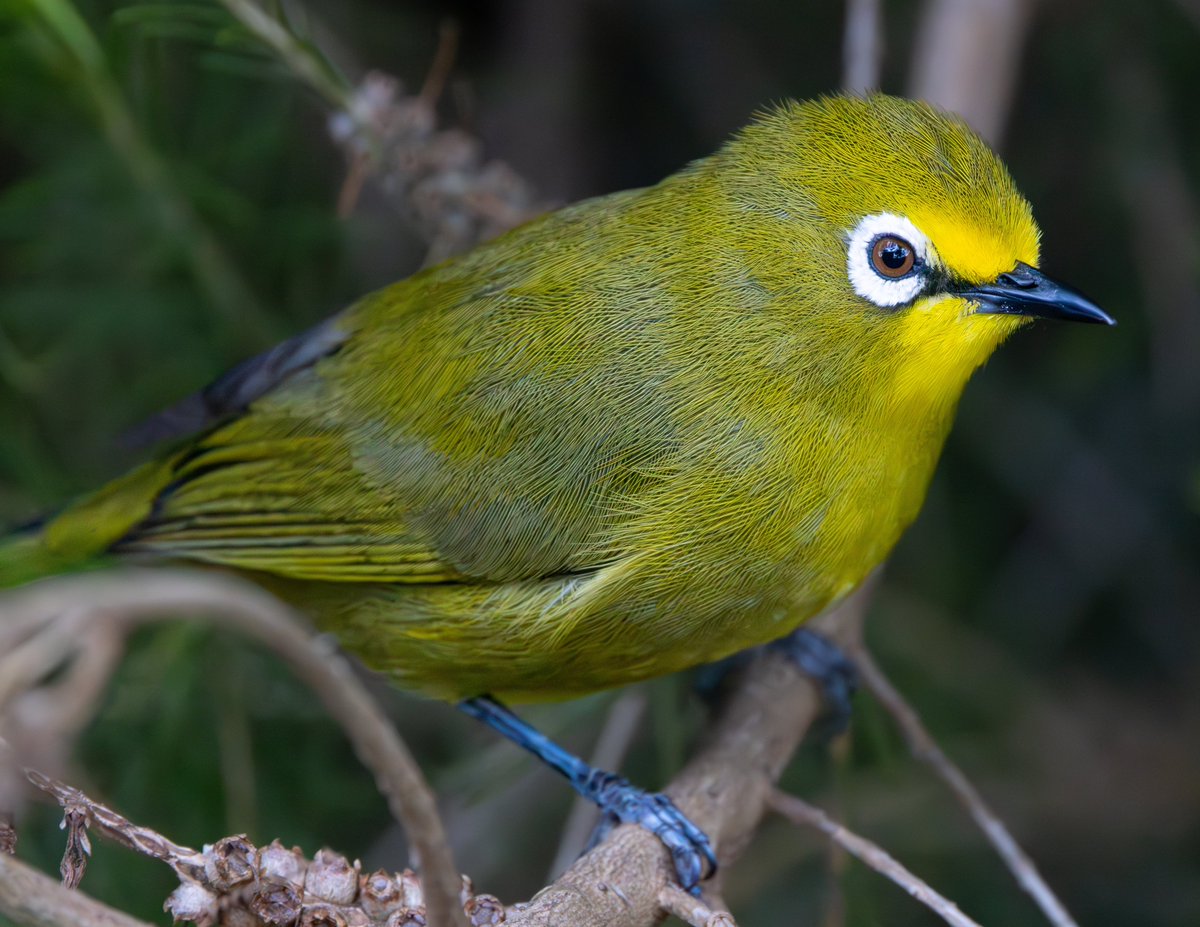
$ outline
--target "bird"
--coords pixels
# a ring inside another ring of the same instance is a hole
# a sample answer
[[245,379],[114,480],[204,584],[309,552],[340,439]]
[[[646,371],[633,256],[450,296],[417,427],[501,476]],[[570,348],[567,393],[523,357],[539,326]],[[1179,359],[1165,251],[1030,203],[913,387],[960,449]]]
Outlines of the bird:
[[379,291],[234,369],[151,421],[162,448],[145,463],[0,544],[0,586],[111,559],[209,564],[248,576],[301,609],[351,653],[404,688],[452,702],[545,759],[606,811],[654,830],[671,851],[681,884],[691,891],[716,864],[708,838],[664,797],[589,766],[539,735],[504,704],[571,698],[712,662],[788,635],[850,594],[887,556],[920,509],[965,384],[1001,343],[1036,318],[1114,324],[1098,305],[1039,271],[1039,228],[1004,164],[962,120],[921,102],[874,93],[783,103],[761,112],[718,150],[649,187],[606,195],[560,209]]

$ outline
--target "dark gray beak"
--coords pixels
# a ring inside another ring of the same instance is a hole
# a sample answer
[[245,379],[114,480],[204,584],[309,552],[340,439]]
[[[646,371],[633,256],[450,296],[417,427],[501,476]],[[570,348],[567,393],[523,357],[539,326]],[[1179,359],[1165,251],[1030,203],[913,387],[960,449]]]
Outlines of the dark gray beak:
[[1039,270],[1019,261],[1014,270],[1000,274],[994,282],[958,289],[956,294],[979,303],[979,313],[1020,315],[1068,321],[1116,325],[1115,320],[1100,308],[1081,294],[1044,276]]

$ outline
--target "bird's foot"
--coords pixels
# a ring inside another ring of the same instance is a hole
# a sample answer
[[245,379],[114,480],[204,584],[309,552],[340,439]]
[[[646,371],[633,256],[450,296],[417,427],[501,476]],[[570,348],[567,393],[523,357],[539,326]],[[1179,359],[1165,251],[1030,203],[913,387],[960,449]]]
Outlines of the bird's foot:
[[800,628],[790,634],[768,645],[770,649],[784,653],[805,674],[814,680],[820,689],[825,704],[820,733],[829,738],[846,731],[851,715],[851,699],[858,686],[858,673],[853,663],[836,644],[812,630]]
[[717,861],[708,836],[682,813],[666,794],[645,792],[618,775],[593,769],[587,781],[576,785],[577,789],[596,803],[606,816],[593,834],[590,846],[599,843],[616,823],[636,824],[653,833],[670,852],[680,886],[699,898],[699,882],[715,873]]
[[639,825],[655,834],[671,854],[681,886],[698,897],[698,882],[716,872],[717,862],[708,837],[680,811],[668,797],[659,793],[649,793],[637,788],[622,777],[593,767],[548,739],[499,702],[487,696],[464,699],[457,707],[532,753],[566,777],[580,795],[598,805],[608,820]]

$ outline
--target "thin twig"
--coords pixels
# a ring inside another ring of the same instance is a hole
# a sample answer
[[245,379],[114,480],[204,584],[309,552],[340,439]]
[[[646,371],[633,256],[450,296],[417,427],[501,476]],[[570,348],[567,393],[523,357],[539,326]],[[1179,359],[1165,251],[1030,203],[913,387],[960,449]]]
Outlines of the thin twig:
[[466,924],[459,903],[461,879],[453,863],[434,798],[411,755],[387,719],[350,668],[325,639],[312,637],[296,614],[257,587],[229,576],[162,569],[129,569],[101,575],[75,576],[39,583],[10,594],[0,604],[0,609],[20,621],[30,614],[44,614],[46,623],[55,623],[58,617],[87,608],[93,621],[109,620],[125,628],[177,615],[201,615],[259,640],[289,664],[298,677],[313,689],[348,736],[362,762],[372,770],[393,814],[403,825],[422,866],[430,924]]
[[675,884],[668,884],[659,892],[659,902],[663,911],[674,916],[691,927],[737,927],[736,922],[729,911],[716,911]]
[[24,693],[63,663],[65,658],[74,656],[80,641],[89,625],[91,616],[88,609],[76,606],[53,616],[47,616],[41,627],[18,645],[9,646],[0,660],[0,712],[4,711],[13,699]]
[[339,191],[336,206],[336,214],[339,219],[346,219],[353,214],[369,172],[369,157],[365,151],[355,151],[349,157],[349,163],[347,174]]
[[434,106],[441,97],[457,56],[459,41],[459,28],[453,20],[445,20],[440,26],[438,44],[434,58],[418,96],[429,106]]
[[34,769],[25,769],[25,776],[32,785],[54,798],[66,811],[73,808],[82,812],[87,826],[94,828],[105,837],[137,853],[165,862],[183,878],[199,878],[203,873],[205,862],[203,854],[193,849],[176,844],[154,830],[136,825],[123,816],[104,805],[94,801],[77,789]]
[[941,750],[917,714],[881,670],[865,647],[856,647],[851,655],[858,669],[862,683],[892,717],[904,736],[914,757],[927,764],[948,787],[966,809],[1022,888],[1034,901],[1054,927],[1077,927],[1076,922],[1042,877],[1033,862],[1017,843],[1005,825],[991,809],[958,766]]
[[17,834],[13,822],[11,814],[5,811],[0,811],[0,855],[11,855],[15,853],[17,841]]
[[821,810],[795,797],[774,790],[769,797],[770,808],[797,825],[815,827],[866,865],[883,875],[905,890],[912,897],[928,907],[954,927],[981,927],[978,923],[966,915],[953,903],[912,873],[876,844],[850,831],[830,818]]

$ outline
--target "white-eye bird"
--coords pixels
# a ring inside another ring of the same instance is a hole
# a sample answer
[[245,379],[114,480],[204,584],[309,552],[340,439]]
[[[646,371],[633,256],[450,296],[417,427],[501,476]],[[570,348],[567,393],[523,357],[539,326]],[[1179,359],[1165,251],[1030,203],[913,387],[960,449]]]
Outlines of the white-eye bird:
[[853,590],[885,557],[918,512],[966,381],[1004,339],[1035,317],[1111,323],[1098,307],[1037,271],[1039,231],[1002,163],[963,122],[922,103],[878,95],[785,104],[759,116],[721,149],[651,187],[593,199],[544,216],[474,250],[366,297],[329,321],[245,363],[157,421],[176,442],[158,457],[0,547],[0,582],[12,583],[109,556],[216,564],[253,577],[301,607],[351,651],[401,685],[453,701],[544,757],[617,818],[650,826],[671,849],[683,884],[692,889],[712,856],[706,838],[664,798],[592,769],[555,747],[490,698],[559,699],[669,673],[782,637]]

